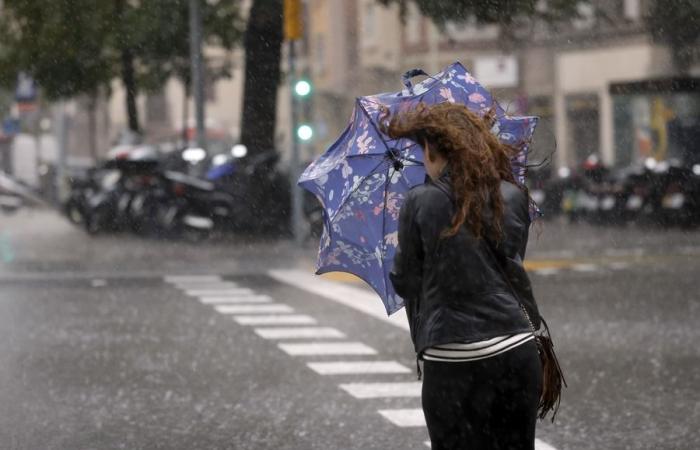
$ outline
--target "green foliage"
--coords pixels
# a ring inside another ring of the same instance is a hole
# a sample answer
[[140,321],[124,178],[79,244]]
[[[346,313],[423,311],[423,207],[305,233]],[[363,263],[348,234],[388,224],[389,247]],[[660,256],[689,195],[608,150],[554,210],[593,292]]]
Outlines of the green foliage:
[[[37,81],[45,95],[50,99],[71,97],[82,93],[93,93],[103,87],[107,87],[112,79],[122,76],[123,52],[126,48],[133,59],[136,72],[137,89],[158,89],[169,76],[176,76],[186,82],[189,78],[189,17],[188,0],[99,0],[4,0],[0,20],[0,84],[13,88],[18,71],[25,71]],[[227,49],[233,48],[240,39],[242,27],[237,0],[201,1],[205,43],[216,44]],[[218,67],[219,75],[226,75],[227,67]]]
[[0,51],[0,84],[10,88],[14,87],[18,71],[24,71],[31,75],[41,86],[44,93],[50,99],[73,96],[82,93],[95,91],[101,86],[106,84],[113,74],[112,51],[107,45],[108,37],[104,30],[110,13],[104,2],[94,2],[90,0],[5,0],[0,25],[0,37],[2,44]]
[[650,6],[648,13],[645,18],[648,27],[652,35],[657,42],[668,45],[672,50],[675,64],[680,71],[687,71],[697,54],[697,49],[700,45],[700,2],[696,0],[678,0],[668,1],[656,0]]
[[[137,8],[132,7],[125,13],[132,25],[130,35],[139,63],[138,68],[138,75],[141,86],[148,89],[158,89],[168,77],[175,76],[189,86],[190,78],[189,9],[187,0],[149,0]],[[241,39],[243,26],[237,0],[222,1],[217,2],[203,1],[201,6],[205,45],[215,45],[230,51]],[[207,68],[213,79],[230,75],[230,67],[226,64]]]

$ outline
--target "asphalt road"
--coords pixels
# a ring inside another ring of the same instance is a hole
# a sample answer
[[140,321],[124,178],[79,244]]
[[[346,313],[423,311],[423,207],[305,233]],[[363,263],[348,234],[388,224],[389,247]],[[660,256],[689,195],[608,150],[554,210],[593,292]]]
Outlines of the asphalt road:
[[[339,275],[319,281],[309,277],[313,263],[313,245],[298,249],[286,242],[237,239],[194,244],[151,241],[123,235],[88,237],[48,211],[25,211],[13,217],[0,216],[0,384],[0,449],[424,449],[428,434],[414,413],[420,408],[414,358],[403,322],[374,315],[371,293],[353,280]],[[700,360],[698,320],[700,316],[700,232],[628,228],[623,230],[548,223],[531,241],[528,264],[542,312],[549,321],[569,383],[556,423],[541,422],[538,428],[539,448],[574,449],[700,449]]]

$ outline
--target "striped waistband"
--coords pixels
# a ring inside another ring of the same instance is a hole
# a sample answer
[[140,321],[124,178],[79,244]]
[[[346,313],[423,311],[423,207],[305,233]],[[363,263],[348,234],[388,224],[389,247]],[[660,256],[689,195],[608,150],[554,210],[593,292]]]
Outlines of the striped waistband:
[[462,362],[479,360],[495,356],[517,347],[525,343],[534,339],[534,334],[530,332],[501,336],[486,340],[477,342],[465,343],[453,343],[434,346],[427,349],[421,355],[423,360],[450,362]]

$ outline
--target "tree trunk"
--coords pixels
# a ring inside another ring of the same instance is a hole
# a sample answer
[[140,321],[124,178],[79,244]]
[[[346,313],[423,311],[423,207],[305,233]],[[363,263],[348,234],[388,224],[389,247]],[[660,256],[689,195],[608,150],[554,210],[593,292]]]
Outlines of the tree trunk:
[[120,52],[121,74],[122,82],[126,92],[126,106],[128,118],[128,128],[134,133],[138,134],[140,131],[136,101],[137,90],[134,63],[134,54],[129,42],[129,36],[125,34],[126,26],[124,23],[127,18],[126,9],[128,6],[126,0],[114,0],[114,13],[117,25],[117,46]]
[[250,156],[275,149],[275,130],[277,93],[280,77],[281,46],[283,38],[283,0],[253,0],[244,39],[245,53],[245,78],[241,130],[241,143],[247,147]]
[[122,75],[122,79],[126,92],[126,104],[128,119],[128,126],[131,131],[138,134],[140,131],[137,106],[136,101],[137,89],[135,77],[134,62],[134,58],[133,53],[130,48],[123,48],[121,51]]

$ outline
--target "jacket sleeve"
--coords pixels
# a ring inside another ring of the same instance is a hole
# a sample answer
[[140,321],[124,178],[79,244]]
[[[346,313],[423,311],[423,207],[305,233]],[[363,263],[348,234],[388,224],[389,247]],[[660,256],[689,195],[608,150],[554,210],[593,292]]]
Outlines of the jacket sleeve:
[[403,298],[410,331],[411,338],[415,345],[417,331],[416,322],[419,315],[423,281],[423,268],[424,254],[422,246],[421,231],[416,217],[417,209],[415,191],[410,191],[400,211],[398,230],[398,245],[394,260],[394,265],[389,277],[397,294]]
[[402,297],[407,304],[407,311],[410,315],[410,308],[408,303],[417,298],[422,284],[422,262],[423,258],[420,234],[415,218],[415,197],[410,191],[400,211],[398,229],[398,245],[395,255],[393,268],[390,274],[391,281],[397,294]]

